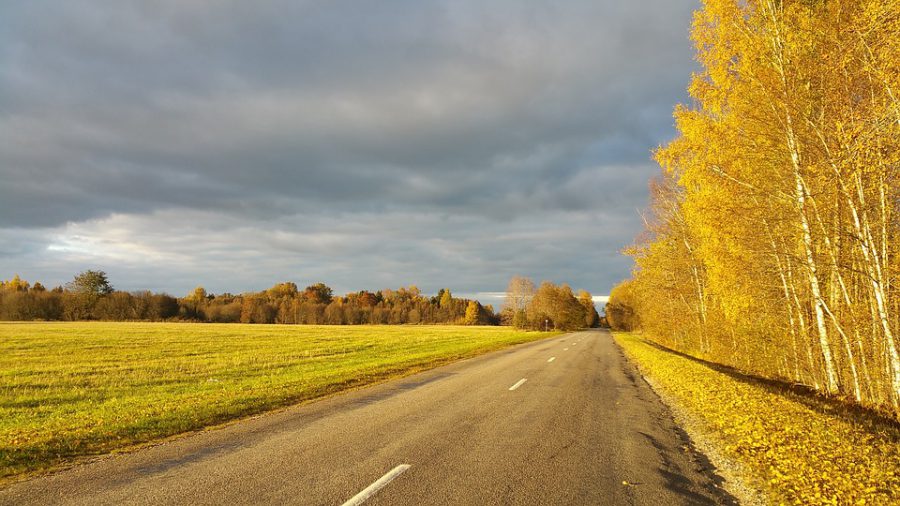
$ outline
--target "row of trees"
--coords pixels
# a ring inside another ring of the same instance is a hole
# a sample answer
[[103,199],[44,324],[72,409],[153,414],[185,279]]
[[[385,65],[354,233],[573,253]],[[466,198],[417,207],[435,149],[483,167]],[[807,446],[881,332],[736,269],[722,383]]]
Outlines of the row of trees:
[[567,284],[557,285],[546,281],[536,288],[533,282],[525,277],[515,276],[510,280],[506,294],[506,301],[502,310],[501,317],[506,324],[521,328],[545,330],[551,329],[570,330],[587,327],[596,327],[600,325],[601,319],[595,308],[591,294],[583,289],[576,297]]
[[496,325],[500,321],[491,305],[482,306],[478,301],[454,297],[449,289],[441,289],[435,297],[424,297],[416,286],[373,292],[363,291],[335,297],[331,288],[321,282],[299,290],[296,284],[289,282],[278,284],[265,291],[238,295],[226,294],[213,295],[200,286],[183,298],[148,292],[126,292],[114,290],[103,271],[84,271],[66,285],[49,290],[39,283],[31,284],[17,276],[7,281],[0,281],[0,320],[110,320],[114,321],[145,320],[153,321],[172,320],[215,322],[310,324],[441,324]]
[[694,106],[675,109],[679,137],[655,154],[665,173],[651,184],[652,202],[645,233],[629,251],[637,264],[633,278],[613,289],[606,313],[613,327],[642,328],[646,336],[674,349],[756,373],[812,386],[821,391],[900,413],[900,193],[900,13],[896,0],[834,0],[829,2],[789,0],[706,0],[695,20],[693,35],[702,69],[689,87]]
[[8,281],[0,281],[0,320],[67,320],[71,321],[97,319],[108,320],[136,320],[159,321],[176,318],[181,314],[180,300],[165,294],[156,294],[146,291],[128,293],[114,290],[103,271],[89,271],[78,274],[69,284],[48,290],[39,281],[32,285],[17,275]]
[[372,292],[362,291],[336,296],[331,288],[320,282],[301,290],[292,282],[279,283],[267,290],[236,295],[227,293],[214,295],[199,286],[182,298],[148,292],[127,292],[114,290],[104,272],[88,270],[79,274],[68,284],[48,290],[39,283],[31,284],[17,276],[7,281],[0,281],[0,320],[64,320],[155,321],[174,320],[223,323],[340,324],[415,324],[508,325],[531,329],[573,329],[598,326],[601,322],[589,293],[583,290],[576,297],[568,286],[544,282],[538,288],[527,278],[515,277],[510,281],[508,298],[500,316],[491,305],[483,305],[476,300],[454,297],[449,289],[442,289],[433,297],[424,296],[416,286]]
[[362,291],[335,297],[331,288],[320,282],[300,290],[293,282],[285,282],[261,292],[238,295],[224,294],[218,296],[207,294],[205,290],[199,287],[181,301],[184,317],[191,320],[219,322],[306,324],[442,324],[493,325],[500,323],[491,305],[482,306],[478,301],[453,297],[449,289],[442,289],[433,297],[423,296],[418,288],[414,286],[392,290],[388,289],[375,292]]

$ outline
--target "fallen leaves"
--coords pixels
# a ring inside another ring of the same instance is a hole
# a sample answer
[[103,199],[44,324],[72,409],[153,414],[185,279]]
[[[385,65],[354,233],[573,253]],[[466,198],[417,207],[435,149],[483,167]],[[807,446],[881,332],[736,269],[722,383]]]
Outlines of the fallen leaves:
[[740,461],[755,474],[752,479],[766,488],[773,501],[782,504],[898,504],[900,500],[900,430],[895,426],[874,424],[850,412],[841,414],[832,409],[817,409],[815,399],[785,392],[775,392],[751,381],[742,381],[699,363],[646,344],[633,334],[617,333],[616,338],[627,354],[654,383],[678,401],[681,407],[703,421],[705,431],[724,451],[727,456]]

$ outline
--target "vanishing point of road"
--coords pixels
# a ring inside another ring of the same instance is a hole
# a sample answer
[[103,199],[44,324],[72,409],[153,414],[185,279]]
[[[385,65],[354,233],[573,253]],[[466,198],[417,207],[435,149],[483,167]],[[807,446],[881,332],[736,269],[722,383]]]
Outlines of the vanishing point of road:
[[714,485],[718,480],[675,425],[669,412],[628,361],[606,331],[586,331],[521,345],[381,384],[174,439],[163,444],[103,458],[0,489],[0,504],[28,505],[212,504],[408,505],[516,505],[721,504],[733,501]]

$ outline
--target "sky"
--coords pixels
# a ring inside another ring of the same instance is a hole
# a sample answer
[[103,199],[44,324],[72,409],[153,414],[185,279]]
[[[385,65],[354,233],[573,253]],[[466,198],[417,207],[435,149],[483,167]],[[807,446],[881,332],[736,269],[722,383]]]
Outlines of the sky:
[[647,205],[647,180],[659,172],[650,151],[673,137],[672,106],[687,99],[685,89],[695,65],[688,33],[696,0],[520,0],[246,1],[179,0],[102,2],[37,0],[0,5],[0,278],[21,277],[55,287],[86,269],[105,270],[117,290],[147,289],[182,295],[200,284],[212,293],[256,291],[286,280],[305,286],[322,280],[338,293],[413,285],[430,294],[442,287],[483,298],[502,291],[513,274],[569,285],[601,295],[630,273],[631,261],[619,253],[641,230],[639,211]]

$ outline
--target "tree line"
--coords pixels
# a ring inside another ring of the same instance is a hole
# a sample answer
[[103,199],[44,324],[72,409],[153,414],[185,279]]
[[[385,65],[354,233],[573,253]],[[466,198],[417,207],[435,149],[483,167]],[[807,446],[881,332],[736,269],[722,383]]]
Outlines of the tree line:
[[146,291],[128,293],[114,290],[103,271],[89,271],[78,274],[69,284],[48,289],[39,282],[31,284],[17,275],[6,281],[0,281],[0,320],[28,321],[33,320],[131,320],[160,321],[176,318],[180,312],[179,300],[166,294],[156,294]]
[[768,377],[807,385],[820,391],[900,414],[900,181],[900,9],[894,0],[837,0],[826,2],[759,0],[707,0],[696,16],[692,33],[702,68],[688,87],[694,105],[675,108],[677,138],[654,154],[664,173],[651,183],[651,207],[644,233],[628,251],[636,265],[633,276],[613,290],[605,312],[614,328],[642,329],[646,337],[673,349]]
[[343,296],[334,295],[332,289],[323,283],[317,283],[300,290],[294,282],[284,282],[260,292],[237,295],[227,294],[211,295],[200,286],[179,301],[181,318],[190,320],[212,322],[351,325],[366,324],[434,324],[497,325],[499,320],[491,305],[482,305],[479,301],[454,297],[449,289],[441,289],[434,297],[427,297],[415,286],[380,290],[375,292],[363,291],[349,293]]
[[266,290],[235,295],[230,293],[212,294],[199,286],[182,298],[147,291],[127,292],[113,289],[105,272],[89,270],[76,275],[70,283],[47,290],[40,282],[31,284],[17,275],[6,281],[0,281],[0,320],[15,321],[41,320],[168,321],[190,321],[194,322],[356,325],[363,324],[416,324],[509,325],[529,329],[570,329],[595,326],[601,323],[588,292],[582,291],[577,300],[567,285],[559,286],[544,282],[537,290],[527,278],[514,277],[509,286],[516,290],[499,315],[491,304],[482,305],[479,301],[455,297],[449,289],[442,289],[434,296],[426,296],[415,286],[375,291],[360,291],[338,296],[325,283],[316,283],[301,290],[294,282],[279,283]]
[[325,283],[317,283],[300,290],[294,282],[280,283],[266,290],[235,295],[229,293],[217,294],[208,293],[203,287],[198,287],[182,298],[147,291],[129,292],[114,290],[105,272],[88,270],[76,275],[70,283],[48,290],[39,281],[32,285],[17,275],[6,281],[0,281],[0,320],[27,320],[186,321],[226,323],[340,324],[441,324],[496,325],[500,321],[491,305],[482,305],[479,301],[454,297],[449,289],[441,289],[434,297],[425,297],[415,286],[371,292],[363,291],[337,296]]

